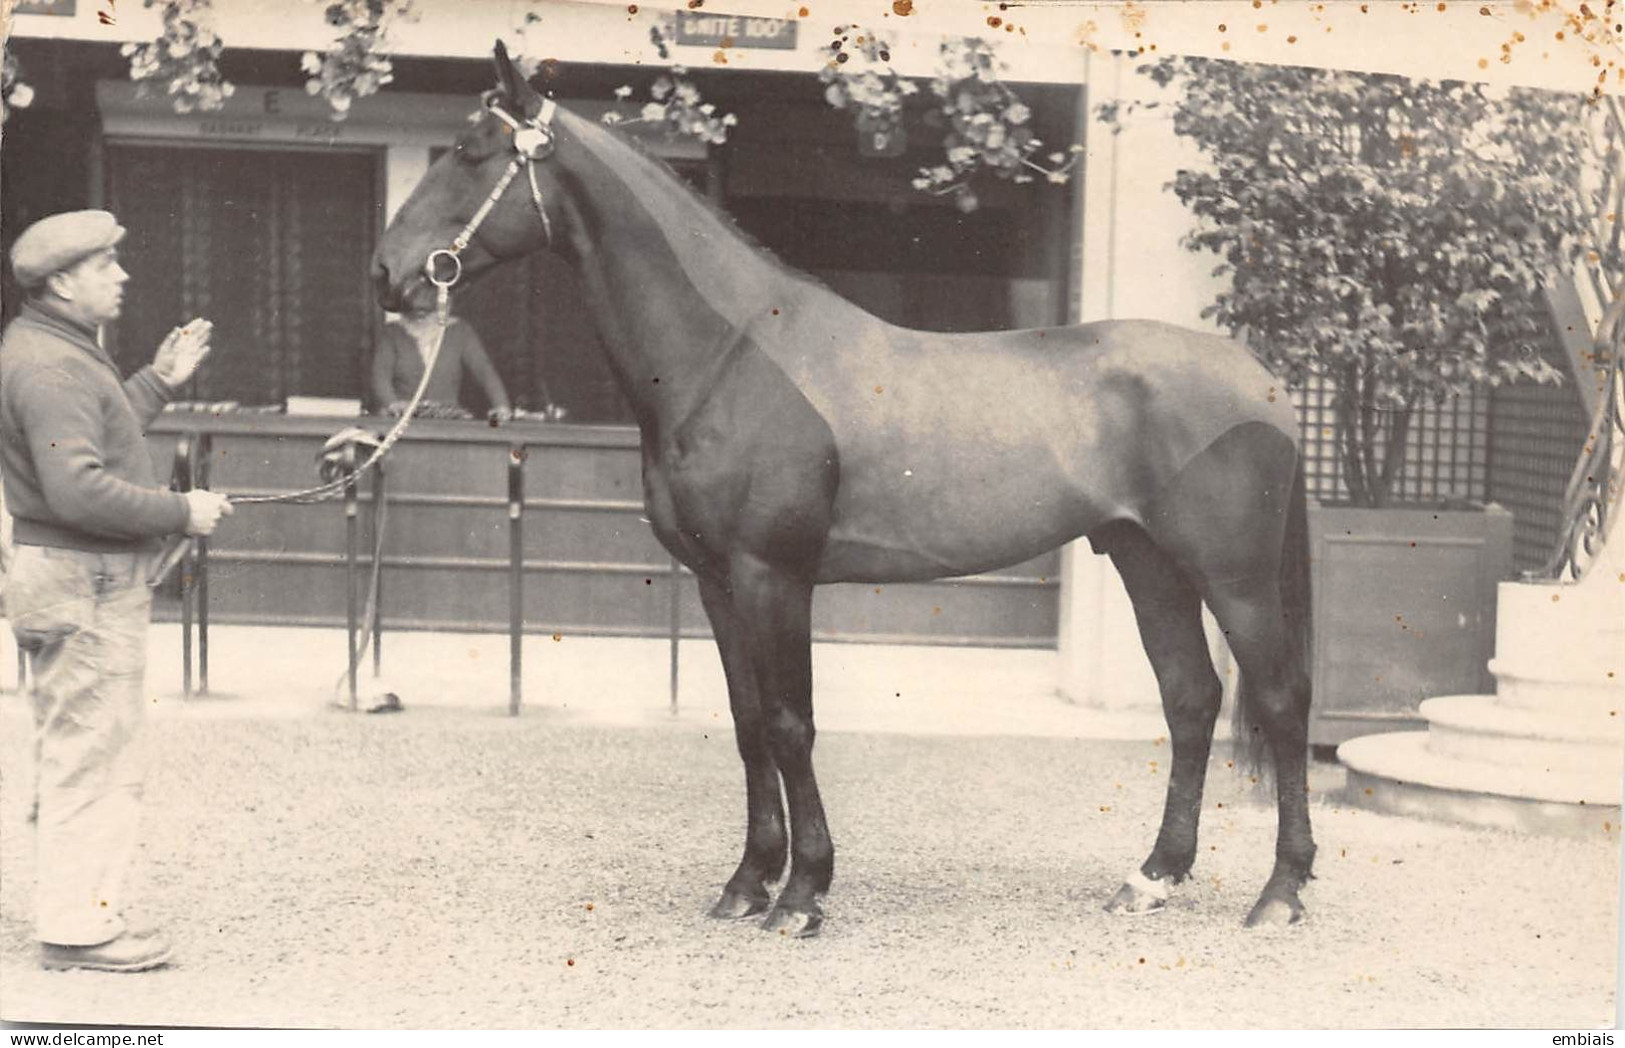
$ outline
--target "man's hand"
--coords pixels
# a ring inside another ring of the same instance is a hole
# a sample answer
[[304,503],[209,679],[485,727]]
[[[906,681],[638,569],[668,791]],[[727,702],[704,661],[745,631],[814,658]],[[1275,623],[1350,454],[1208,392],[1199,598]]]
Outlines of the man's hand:
[[172,388],[178,388],[190,379],[211,350],[212,322],[200,317],[170,332],[159,347],[153,363],[154,370],[160,379]]
[[188,502],[189,517],[186,529],[188,535],[207,536],[213,533],[222,517],[231,515],[235,510],[225,495],[207,490],[195,489],[183,493]]

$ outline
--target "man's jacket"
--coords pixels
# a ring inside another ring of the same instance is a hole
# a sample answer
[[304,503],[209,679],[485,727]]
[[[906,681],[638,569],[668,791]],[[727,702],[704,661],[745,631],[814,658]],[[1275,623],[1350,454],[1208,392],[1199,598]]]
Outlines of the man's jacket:
[[96,332],[59,315],[45,300],[27,303],[0,340],[0,466],[3,470],[5,505],[15,519],[16,543],[110,552],[135,550],[151,546],[158,537],[183,531],[190,515],[185,497],[158,487],[143,432],[173,395],[148,365],[123,382],[115,365],[96,339]]

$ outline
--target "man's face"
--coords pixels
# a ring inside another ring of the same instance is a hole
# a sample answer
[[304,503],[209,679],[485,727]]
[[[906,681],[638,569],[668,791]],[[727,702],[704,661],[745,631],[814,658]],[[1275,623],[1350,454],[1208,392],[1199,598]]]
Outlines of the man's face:
[[124,285],[129,276],[119,262],[116,248],[108,248],[90,256],[51,278],[54,289],[73,314],[86,323],[100,325],[118,317],[122,309]]

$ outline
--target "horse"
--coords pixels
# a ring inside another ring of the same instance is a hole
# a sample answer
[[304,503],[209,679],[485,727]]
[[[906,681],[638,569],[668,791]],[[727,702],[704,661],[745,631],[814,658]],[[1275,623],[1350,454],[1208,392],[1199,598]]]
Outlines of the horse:
[[747,819],[742,857],[709,914],[797,937],[817,934],[834,871],[834,848],[815,773],[810,624],[814,587],[835,582],[893,583],[973,574],[1017,563],[1084,536],[1123,578],[1159,689],[1174,751],[1162,822],[1151,853],[1104,905],[1114,915],[1154,914],[1193,867],[1204,784],[1222,692],[1200,618],[1204,601],[1221,627],[1240,670],[1236,742],[1273,775],[1279,817],[1275,864],[1244,924],[1297,923],[1315,851],[1307,806],[1309,585],[1304,483],[1295,416],[1279,381],[1234,340],[1160,323],[1127,320],[989,333],[931,333],[888,324],[767,254],[663,164],[614,130],[546,99],[515,70],[500,40],[495,49],[497,85],[403,205],[376,247],[372,274],[383,308],[396,309],[507,259],[551,249],[579,273],[613,373],[640,429],[645,511],[659,542],[693,572],[720,652],[744,777]]

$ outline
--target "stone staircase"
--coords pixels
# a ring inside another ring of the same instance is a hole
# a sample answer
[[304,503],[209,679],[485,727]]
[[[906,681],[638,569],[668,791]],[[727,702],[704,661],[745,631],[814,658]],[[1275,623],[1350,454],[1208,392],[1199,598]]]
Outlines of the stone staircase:
[[1460,695],[1427,699],[1419,708],[1428,730],[1363,736],[1343,743],[1337,755],[1349,770],[1348,791],[1352,802],[1374,809],[1533,832],[1575,834],[1618,831],[1621,824],[1622,769],[1625,765],[1625,576],[1611,563],[1606,577],[1595,569],[1587,576],[1607,580],[1612,586],[1565,586],[1555,582],[1511,582],[1500,585],[1495,659],[1489,665],[1498,682],[1495,695]]
[[1577,268],[1573,300],[1584,306],[1587,319],[1578,350],[1571,350],[1574,373],[1593,408],[1591,430],[1567,490],[1564,538],[1546,569],[1520,582],[1503,582],[1498,589],[1496,655],[1488,665],[1498,684],[1495,695],[1439,696],[1420,705],[1428,730],[1364,736],[1341,744],[1337,757],[1348,768],[1348,800],[1377,810],[1543,833],[1618,833],[1625,768],[1625,532],[1618,509],[1625,464],[1625,277],[1617,271],[1625,213],[1625,106],[1610,98],[1599,133],[1607,162],[1600,172],[1603,208],[1593,242],[1597,250]]

